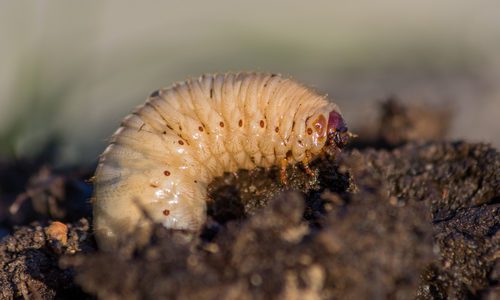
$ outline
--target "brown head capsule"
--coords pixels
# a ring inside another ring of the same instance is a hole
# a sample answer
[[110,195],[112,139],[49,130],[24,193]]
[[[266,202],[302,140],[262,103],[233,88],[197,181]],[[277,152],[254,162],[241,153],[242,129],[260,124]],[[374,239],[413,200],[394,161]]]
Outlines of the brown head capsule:
[[327,138],[327,142],[325,147],[325,151],[331,155],[334,155],[347,144],[350,138],[354,136],[351,132],[349,132],[344,120],[340,114],[336,111],[330,111],[328,121]]

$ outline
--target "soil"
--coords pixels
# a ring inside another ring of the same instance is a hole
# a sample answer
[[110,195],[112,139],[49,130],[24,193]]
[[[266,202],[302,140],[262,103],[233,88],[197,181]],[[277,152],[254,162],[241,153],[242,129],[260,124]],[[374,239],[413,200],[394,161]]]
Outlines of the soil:
[[500,232],[500,153],[489,145],[444,141],[449,114],[445,112],[428,111],[420,107],[405,107],[393,99],[382,105],[379,135],[363,140],[363,134],[336,158],[321,157],[311,165],[318,175],[310,178],[299,165],[288,168],[289,184],[285,189],[279,182],[279,171],[260,169],[229,174],[214,181],[209,188],[208,221],[201,234],[169,230],[156,225],[147,245],[137,246],[132,235],[115,254],[97,250],[92,232],[90,203],[92,167],[61,170],[52,170],[46,160],[30,161],[0,161],[0,277],[0,299],[53,299],[143,299],[177,298],[182,299],[406,299],[500,299]]

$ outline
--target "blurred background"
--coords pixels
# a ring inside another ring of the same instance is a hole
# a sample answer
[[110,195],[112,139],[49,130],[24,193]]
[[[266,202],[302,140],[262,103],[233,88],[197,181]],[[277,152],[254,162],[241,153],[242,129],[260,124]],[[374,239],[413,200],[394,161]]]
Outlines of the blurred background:
[[430,105],[450,110],[454,113],[449,138],[488,142],[500,147],[500,1],[435,1],[246,1],[4,1],[0,2],[0,157],[31,157],[51,143],[58,149],[57,166],[93,163],[122,118],[154,90],[202,73],[247,70],[276,72],[293,77],[328,95],[338,103],[353,130],[369,130],[376,122],[380,102],[388,96],[397,95],[403,102]]

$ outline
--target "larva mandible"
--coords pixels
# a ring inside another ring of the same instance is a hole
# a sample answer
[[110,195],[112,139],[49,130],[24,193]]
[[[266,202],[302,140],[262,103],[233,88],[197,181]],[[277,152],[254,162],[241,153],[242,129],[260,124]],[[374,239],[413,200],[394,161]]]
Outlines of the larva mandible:
[[110,144],[101,156],[94,180],[94,228],[99,246],[103,249],[115,248],[119,239],[138,229],[147,229],[151,222],[145,218],[144,211],[152,219],[168,228],[196,230],[202,226],[206,218],[206,207],[207,187],[213,178],[227,172],[282,164],[282,169],[289,163],[303,162],[306,167],[309,160],[323,151],[331,153],[344,146],[350,136],[336,104],[293,80],[273,74],[257,73],[225,73],[227,74],[204,75],[197,79],[175,84],[167,89],[161,89],[151,94],[146,102],[123,120],[121,126],[112,136]]

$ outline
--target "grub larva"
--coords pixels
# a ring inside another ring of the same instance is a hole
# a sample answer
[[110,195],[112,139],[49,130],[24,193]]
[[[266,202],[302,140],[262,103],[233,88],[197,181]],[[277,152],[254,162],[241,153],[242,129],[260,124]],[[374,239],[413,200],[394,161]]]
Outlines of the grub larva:
[[[204,75],[197,79],[175,84],[171,87],[153,92],[145,103],[124,119],[120,127],[111,138],[111,143],[101,156],[94,180],[94,228],[99,246],[103,249],[111,249],[116,246],[119,239],[134,231],[148,228],[151,223],[144,215],[168,228],[196,230],[202,226],[206,218],[207,187],[214,177],[241,169],[279,165],[283,171],[288,163],[302,162],[308,171],[308,161],[322,152],[336,151],[346,143],[349,135],[337,105],[293,80],[273,74],[255,73],[229,73],[213,75]],[[282,171],[282,182],[287,179]]]

